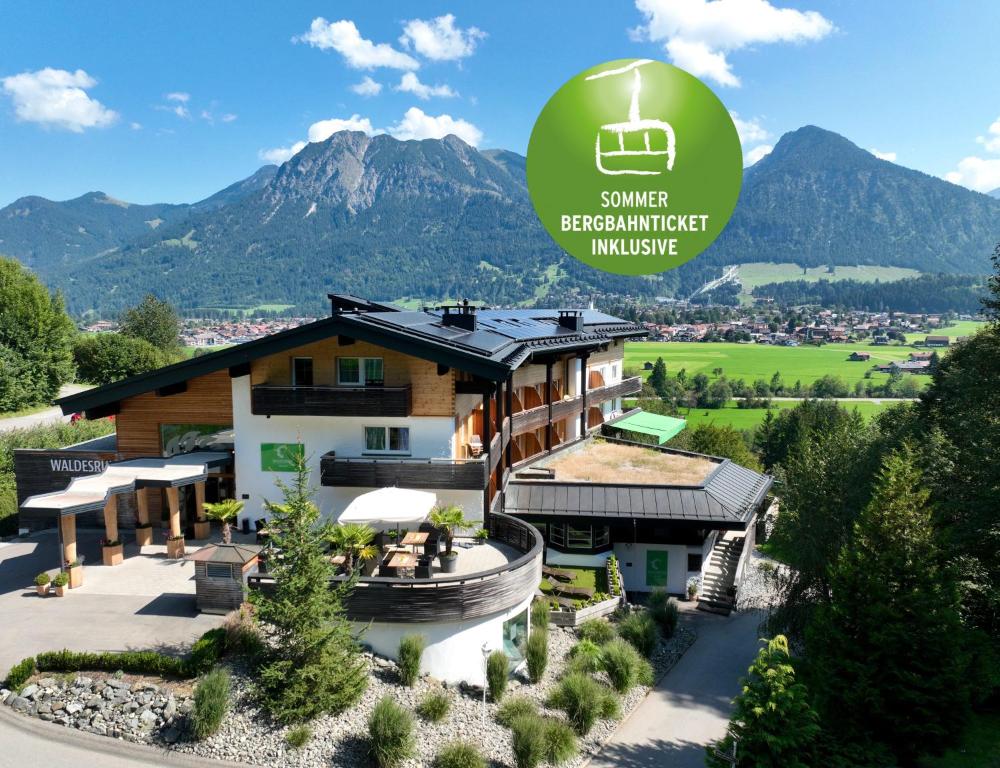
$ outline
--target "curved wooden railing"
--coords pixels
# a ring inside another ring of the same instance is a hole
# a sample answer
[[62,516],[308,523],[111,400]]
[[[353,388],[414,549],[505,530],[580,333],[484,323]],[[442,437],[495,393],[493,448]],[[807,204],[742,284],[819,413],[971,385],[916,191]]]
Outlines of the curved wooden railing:
[[[532,596],[541,579],[543,542],[539,532],[530,524],[501,513],[492,513],[490,525],[490,539],[513,547],[523,553],[519,558],[490,570],[447,577],[424,579],[408,579],[384,577],[360,577],[344,603],[348,617],[353,620],[404,623],[455,621],[486,616],[514,607]],[[274,578],[264,575],[252,575],[247,578],[250,588],[268,591],[274,589]],[[337,576],[331,582],[331,586],[343,584],[347,577]]]

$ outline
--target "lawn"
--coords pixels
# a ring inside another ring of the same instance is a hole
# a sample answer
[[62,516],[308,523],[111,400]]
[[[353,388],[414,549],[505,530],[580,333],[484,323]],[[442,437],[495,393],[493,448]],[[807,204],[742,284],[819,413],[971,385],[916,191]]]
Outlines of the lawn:
[[[701,373],[715,379],[714,369],[720,368],[729,380],[743,379],[749,384],[759,378],[769,382],[775,372],[779,372],[787,387],[792,387],[797,380],[805,387],[827,374],[837,375],[850,386],[863,379],[874,364],[907,359],[914,349],[906,346],[875,347],[864,343],[790,347],[752,344],[680,342],[628,342],[625,348],[625,366],[642,370],[644,363],[663,357],[669,375],[674,375],[683,368],[689,377]],[[848,359],[853,351],[863,351],[871,354],[871,362],[855,362]],[[884,382],[888,374],[872,373],[872,382]],[[649,371],[642,371],[643,377],[648,376]]]
[[837,266],[834,273],[829,273],[826,266],[803,269],[800,265],[789,263],[767,263],[747,263],[738,265],[738,272],[745,294],[760,285],[801,280],[808,282],[816,282],[822,279],[832,282],[851,279],[863,282],[872,282],[876,281],[889,282],[919,276],[920,272],[912,269],[896,267],[862,266]]
[[[687,420],[689,429],[704,423],[714,424],[718,426],[730,426],[735,429],[742,430],[752,429],[762,422],[768,410],[767,408],[739,409],[734,401],[722,409],[681,409],[677,415]],[[893,404],[893,400],[876,403],[866,401],[852,402],[841,401],[841,405],[849,410],[856,410],[867,420]],[[773,401],[770,410],[775,412],[792,408],[798,405],[798,401]]]
[[986,322],[974,321],[956,321],[953,325],[928,332],[911,333],[906,335],[907,342],[911,343],[918,342],[922,343],[927,335],[932,335],[947,336],[952,339],[960,337],[970,336],[986,325]]
[[[566,585],[573,587],[588,587],[598,592],[608,592],[606,572],[605,568],[556,565],[552,568],[574,573],[574,580]],[[544,577],[540,585],[541,592],[552,594],[553,588]]]
[[939,757],[924,759],[920,764],[922,768],[1000,768],[1000,708],[992,711],[975,713],[970,717],[961,742],[961,746],[949,750]]

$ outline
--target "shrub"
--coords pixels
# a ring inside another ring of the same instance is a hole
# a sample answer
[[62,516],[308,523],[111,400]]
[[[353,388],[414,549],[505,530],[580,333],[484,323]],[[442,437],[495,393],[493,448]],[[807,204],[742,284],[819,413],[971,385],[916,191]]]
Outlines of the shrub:
[[574,757],[578,751],[577,737],[572,728],[564,722],[553,718],[544,718],[545,761],[554,766],[561,765]]
[[300,749],[311,739],[313,734],[311,728],[305,725],[300,725],[292,728],[286,733],[284,738],[289,747],[293,749]]
[[581,640],[588,640],[598,645],[602,645],[613,639],[616,635],[615,628],[607,621],[603,619],[588,619],[579,626],[576,631]]
[[33,583],[37,586],[45,586],[49,584],[51,580],[51,578],[47,572],[43,571],[36,576]]
[[648,611],[637,611],[631,613],[619,622],[618,631],[621,636],[630,643],[644,656],[649,657],[652,653],[657,643],[659,633],[655,622]]
[[572,672],[563,677],[548,699],[548,706],[564,711],[576,732],[581,735],[586,735],[598,719],[607,718],[617,718],[620,714],[620,705],[617,695],[610,689],[583,673]]
[[92,670],[113,672],[120,670],[127,673],[152,675],[163,677],[188,677],[186,663],[181,659],[151,651],[101,652],[76,652],[65,650],[45,652],[36,655],[35,661],[39,671],[75,672],[82,670]]
[[641,656],[634,646],[620,638],[606,645],[603,649],[601,658],[602,666],[615,690],[623,694],[636,685],[652,685],[653,679],[652,667],[646,659]]
[[509,728],[512,727],[514,720],[525,715],[538,715],[538,707],[534,700],[522,695],[509,697],[499,707],[495,717],[496,721],[502,725]]
[[486,762],[476,745],[467,741],[456,741],[447,744],[439,751],[433,762],[433,768],[486,768]]
[[224,655],[226,648],[226,629],[219,627],[207,631],[194,643],[184,663],[188,676],[194,677],[208,672]]
[[444,720],[450,710],[451,700],[447,693],[441,692],[428,692],[420,701],[416,707],[416,711],[419,716],[424,719],[431,722],[440,722]]
[[546,732],[545,723],[542,718],[536,715],[521,715],[513,720],[511,724],[512,734],[512,744],[516,768],[536,768],[544,761],[546,754]]
[[659,626],[665,638],[672,637],[676,628],[678,620],[678,610],[676,602],[662,589],[657,589],[651,593],[648,604],[650,615]]
[[258,656],[265,648],[263,637],[257,625],[251,604],[244,604],[238,609],[229,613],[226,617],[223,626],[226,635],[225,648],[227,652],[252,658]]
[[403,685],[411,687],[415,684],[419,676],[421,659],[425,646],[425,638],[421,635],[406,635],[401,638],[398,649],[398,664],[400,680]]
[[547,630],[549,626],[549,606],[547,601],[535,601],[531,607],[531,625],[533,629]]
[[57,587],[66,587],[69,581],[69,577],[67,573],[61,570],[52,580],[52,584]]
[[534,683],[538,683],[541,679],[547,666],[548,656],[548,639],[545,632],[536,630],[529,635],[526,645],[526,661],[529,678]]
[[216,733],[229,707],[230,689],[230,676],[227,670],[217,667],[204,676],[198,684],[194,693],[194,705],[191,715],[191,730],[195,740],[202,740]]
[[590,640],[582,640],[570,649],[568,665],[571,671],[590,673],[599,672],[602,668],[602,647]]
[[370,740],[369,753],[379,768],[393,768],[416,754],[413,717],[409,712],[387,695],[376,704],[368,720],[368,727]]
[[11,668],[4,683],[4,687],[14,691],[19,691],[36,671],[36,663],[34,657],[28,657],[15,665]]
[[506,689],[509,675],[509,657],[501,650],[496,650],[490,654],[487,660],[487,669],[486,673],[489,692],[493,701],[500,701]]

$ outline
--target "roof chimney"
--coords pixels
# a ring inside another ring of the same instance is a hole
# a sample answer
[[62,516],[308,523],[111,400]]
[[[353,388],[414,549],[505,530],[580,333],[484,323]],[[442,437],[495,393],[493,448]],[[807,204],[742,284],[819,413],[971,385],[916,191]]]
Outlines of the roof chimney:
[[470,304],[467,298],[457,305],[445,305],[441,307],[444,313],[442,317],[442,325],[448,327],[454,327],[463,329],[471,332],[476,330],[477,324],[476,307]]
[[559,310],[558,317],[558,322],[559,326],[576,332],[580,332],[584,331],[583,312],[576,310]]

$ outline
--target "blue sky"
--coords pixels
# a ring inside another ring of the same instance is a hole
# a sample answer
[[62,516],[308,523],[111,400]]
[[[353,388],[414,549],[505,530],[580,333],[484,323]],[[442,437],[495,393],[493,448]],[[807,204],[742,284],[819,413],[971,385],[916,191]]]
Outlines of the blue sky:
[[[193,202],[251,173],[268,159],[285,157],[300,143],[347,124],[413,138],[453,131],[482,147],[503,147],[524,153],[534,119],[549,96],[576,72],[609,59],[643,56],[671,61],[702,77],[741,120],[745,152],[759,156],[785,132],[810,123],[833,130],[904,165],[985,191],[1000,186],[1000,44],[1000,4],[992,0],[877,2],[854,0],[663,0],[547,2],[313,2],[251,3],[175,0],[164,3],[3,1],[0,17],[0,206],[29,193],[62,200],[96,189],[132,202]],[[353,91],[366,77],[382,87],[378,94]]]

